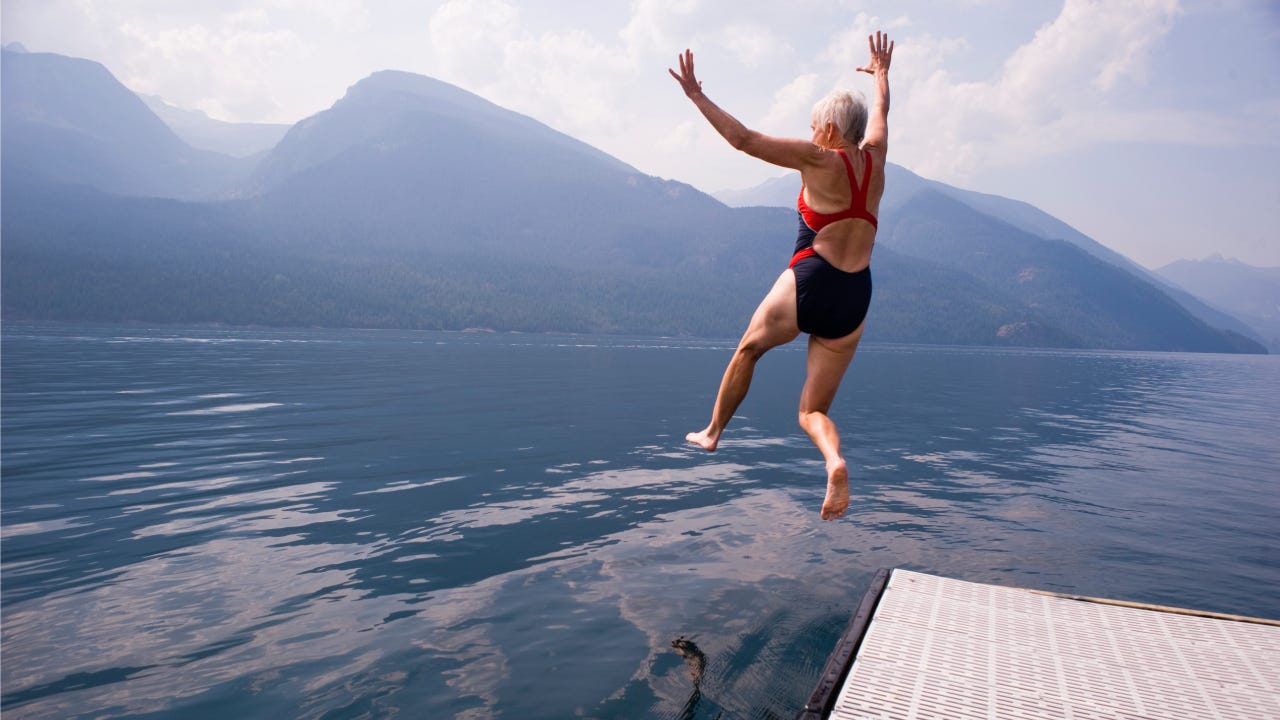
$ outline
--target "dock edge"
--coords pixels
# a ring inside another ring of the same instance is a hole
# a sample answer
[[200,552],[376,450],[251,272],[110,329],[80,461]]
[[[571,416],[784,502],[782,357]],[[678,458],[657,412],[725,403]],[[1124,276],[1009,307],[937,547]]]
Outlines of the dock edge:
[[835,704],[842,686],[852,666],[854,657],[861,644],[876,608],[887,586],[892,570],[883,567],[875,575],[868,589],[823,669],[816,687],[796,720],[822,720],[828,717]]

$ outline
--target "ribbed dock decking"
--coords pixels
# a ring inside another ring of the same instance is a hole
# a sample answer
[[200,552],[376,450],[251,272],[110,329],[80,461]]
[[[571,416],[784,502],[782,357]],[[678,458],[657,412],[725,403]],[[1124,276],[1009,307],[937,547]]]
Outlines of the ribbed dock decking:
[[[903,570],[893,570],[877,600],[863,601],[868,619],[855,656],[828,716],[841,720],[909,720],[917,718],[1028,720],[1068,718],[1074,720],[1160,718],[1277,720],[1280,716],[1280,623],[1128,604],[952,580]],[[820,717],[821,711],[812,700],[803,717]]]

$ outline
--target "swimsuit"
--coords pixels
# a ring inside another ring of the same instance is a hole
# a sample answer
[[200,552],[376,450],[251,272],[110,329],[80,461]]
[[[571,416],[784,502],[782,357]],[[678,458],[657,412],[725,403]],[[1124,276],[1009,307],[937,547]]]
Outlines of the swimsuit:
[[830,339],[845,337],[859,328],[866,316],[872,293],[870,267],[851,273],[840,270],[818,255],[812,246],[818,231],[835,221],[854,218],[866,220],[876,227],[878,219],[866,209],[872,161],[869,151],[864,150],[865,167],[861,184],[857,182],[851,162],[843,151],[839,151],[846,168],[851,188],[851,204],[847,210],[828,214],[818,213],[807,206],[802,187],[797,203],[799,218],[799,231],[795,251],[789,266],[794,271],[796,282],[797,317],[799,328],[810,335]]

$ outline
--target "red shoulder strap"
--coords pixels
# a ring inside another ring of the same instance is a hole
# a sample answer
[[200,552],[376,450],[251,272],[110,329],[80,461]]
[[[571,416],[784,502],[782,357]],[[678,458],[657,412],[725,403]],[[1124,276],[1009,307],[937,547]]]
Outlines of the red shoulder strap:
[[850,193],[856,198],[857,195],[861,190],[856,179],[854,169],[850,160],[846,153],[842,150],[838,150],[839,153],[846,167],[846,171],[851,187],[856,192]]

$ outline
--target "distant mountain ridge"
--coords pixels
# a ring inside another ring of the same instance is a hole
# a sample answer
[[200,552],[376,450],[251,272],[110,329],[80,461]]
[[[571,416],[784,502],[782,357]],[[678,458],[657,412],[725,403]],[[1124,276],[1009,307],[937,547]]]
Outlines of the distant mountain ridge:
[[[892,224],[900,218],[909,217],[901,210],[921,193],[939,193],[1038,238],[1063,240],[1099,259],[1147,281],[1156,283],[1163,292],[1173,298],[1203,323],[1263,344],[1263,336],[1255,326],[1204,301],[1161,275],[1150,271],[1080,232],[1066,223],[1027,203],[1012,199],[958,188],[936,181],[925,179],[898,165],[890,163],[886,169],[886,192],[881,204],[881,214],[888,222],[882,222],[879,242],[892,242]],[[750,188],[716,193],[717,198],[734,207],[768,206],[793,208],[801,186],[800,173],[788,173]],[[929,248],[919,248],[915,254],[923,259],[933,258]]]
[[[396,71],[378,72],[354,85],[332,107],[291,127],[268,152],[243,160],[193,151],[140,102],[122,100],[120,85],[96,63],[44,55],[11,64],[6,54],[4,96],[3,311],[5,318],[459,329],[475,328],[735,337],[788,259],[795,230],[795,211],[776,208],[733,209],[683,183],[648,176],[587,144],[438,80]],[[875,255],[876,291],[867,339],[896,342],[1258,352],[1261,346],[1193,318],[1146,281],[1119,269],[1103,271],[1074,245],[1047,241],[945,196],[916,193],[909,209],[881,211],[883,239]],[[13,156],[11,122],[23,127],[22,139],[80,133],[94,140],[68,169],[58,143],[37,142]],[[83,93],[47,92],[49,78],[58,74]],[[138,156],[133,165],[100,161],[127,146]],[[980,259],[995,247],[1008,257],[1002,265]],[[57,123],[46,122],[56,108],[65,116]],[[92,129],[97,114],[109,120]]]
[[965,272],[1034,309],[1040,320],[1000,329],[1004,334],[1040,331],[1039,323],[1072,332],[1077,342],[1098,342],[1110,348],[1162,347],[1173,350],[1191,350],[1214,346],[1221,333],[1202,322],[1158,288],[1062,239],[1045,239],[1019,229],[941,192],[926,190],[911,197],[901,209],[886,238],[886,246],[909,255],[928,258]]
[[277,144],[291,126],[284,124],[256,123],[232,123],[213,119],[203,112],[179,108],[156,96],[139,95],[149,108],[186,143],[194,148],[218,153],[238,158],[246,158],[268,151]]
[[1270,353],[1280,352],[1280,267],[1256,267],[1216,254],[1200,260],[1178,260],[1156,270],[1159,275],[1247,322],[1265,341]]
[[89,185],[111,193],[189,198],[207,197],[237,181],[247,167],[244,163],[224,155],[194,149],[187,145],[134,94],[115,79],[106,68],[95,62],[45,53],[30,53],[4,49],[0,58],[3,136],[3,174],[7,177],[38,177],[52,183]]

